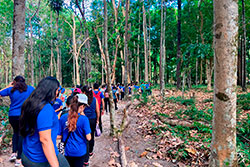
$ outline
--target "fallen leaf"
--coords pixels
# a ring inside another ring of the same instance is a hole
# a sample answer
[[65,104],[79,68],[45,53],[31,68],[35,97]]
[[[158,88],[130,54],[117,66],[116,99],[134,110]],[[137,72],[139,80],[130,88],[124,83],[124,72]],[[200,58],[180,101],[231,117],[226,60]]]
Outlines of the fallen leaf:
[[152,165],[154,165],[156,167],[164,167],[162,165],[156,162],[153,162]]
[[190,153],[194,155],[196,155],[197,151],[195,149],[191,148],[186,148],[185,150]]
[[125,151],[131,150],[130,149],[130,147],[125,147]]
[[149,152],[145,151],[140,155],[141,158],[147,155],[148,153]]
[[138,167],[138,165],[134,162],[130,162],[129,165],[129,167]]

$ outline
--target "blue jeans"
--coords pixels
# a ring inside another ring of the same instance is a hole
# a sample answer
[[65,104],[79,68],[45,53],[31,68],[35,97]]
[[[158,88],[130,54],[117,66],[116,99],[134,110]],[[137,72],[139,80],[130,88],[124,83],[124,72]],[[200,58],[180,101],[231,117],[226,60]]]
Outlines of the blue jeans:
[[[21,157],[23,166],[26,167],[50,167],[49,163],[47,162],[37,163],[30,160],[29,160],[27,156],[24,156],[26,155],[22,153]],[[68,162],[65,157],[61,154],[59,153],[57,156],[59,163],[59,167],[70,167]]]

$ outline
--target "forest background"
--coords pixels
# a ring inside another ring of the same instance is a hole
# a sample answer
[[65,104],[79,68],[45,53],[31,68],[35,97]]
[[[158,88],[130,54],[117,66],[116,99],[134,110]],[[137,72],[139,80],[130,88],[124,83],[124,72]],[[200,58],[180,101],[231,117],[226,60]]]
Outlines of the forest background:
[[[124,83],[126,77],[128,84],[132,81],[149,81],[160,84],[160,68],[164,71],[164,79],[165,84],[176,84],[180,87],[183,76],[187,81],[187,86],[202,84],[207,84],[210,90],[213,78],[213,0],[184,0],[179,5],[179,10],[177,1],[159,1],[154,0],[144,1],[130,1],[128,10],[127,41],[128,50],[125,54],[125,18],[126,12],[125,5],[125,1],[112,1],[107,1],[108,33],[108,54],[110,58],[112,69],[112,82],[120,83]],[[25,56],[25,75],[29,84],[36,85],[41,78],[50,75],[57,77],[61,82],[63,86],[70,86],[82,83],[105,82],[105,59],[100,48],[104,48],[104,22],[103,1],[84,1],[40,0],[36,1],[26,0],[26,6],[25,29],[25,48],[24,52]],[[0,81],[2,87],[8,84],[12,79],[12,43],[13,1],[5,0],[1,0],[0,7],[0,58],[0,70],[1,74]],[[245,82],[250,70],[248,67],[249,61],[249,46],[250,16],[250,5],[249,0],[247,0],[244,7],[245,13],[245,26],[242,25],[243,16],[242,13],[242,4],[239,0],[239,42],[238,83]],[[160,58],[164,54],[164,63],[161,68]],[[125,76],[125,65],[127,68],[127,77]],[[162,5],[164,12],[161,17],[161,9]],[[160,40],[164,40],[162,46]],[[246,61],[245,69],[243,68]],[[160,34],[164,31],[164,35]],[[126,62],[125,56],[128,58]],[[164,27],[162,32],[161,28]]]

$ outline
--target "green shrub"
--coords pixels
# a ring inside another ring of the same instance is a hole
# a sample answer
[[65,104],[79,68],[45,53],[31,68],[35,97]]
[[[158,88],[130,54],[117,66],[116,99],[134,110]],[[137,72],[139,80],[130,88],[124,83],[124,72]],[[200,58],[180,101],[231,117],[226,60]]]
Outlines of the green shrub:
[[168,102],[177,103],[188,106],[190,105],[194,105],[195,103],[195,99],[191,98],[192,99],[184,99],[180,96],[176,97],[171,96],[173,97],[166,98],[164,99]]

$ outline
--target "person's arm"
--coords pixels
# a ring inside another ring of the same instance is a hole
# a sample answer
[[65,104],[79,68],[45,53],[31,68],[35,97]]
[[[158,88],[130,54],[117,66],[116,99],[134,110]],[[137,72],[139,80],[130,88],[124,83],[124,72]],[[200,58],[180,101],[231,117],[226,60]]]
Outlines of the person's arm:
[[62,135],[57,135],[57,140],[58,140],[62,139]]
[[47,129],[49,130],[40,131],[39,134],[41,144],[42,142],[42,147],[45,155],[51,167],[59,167],[59,163],[56,155],[55,152],[54,146],[51,138],[51,129]]
[[105,111],[105,107],[104,98],[102,98],[102,106],[103,110],[102,111],[102,115],[103,115]]
[[89,142],[91,139],[91,133],[86,135],[86,138]]
[[4,96],[8,96],[9,94],[8,88],[13,87],[13,83],[12,81],[9,85],[4,88],[0,90],[0,97]]
[[99,123],[100,112],[99,105],[99,104],[96,100],[96,111],[97,119],[97,123]]
[[56,112],[60,111],[63,107],[64,106],[59,106],[61,107],[54,111]]

